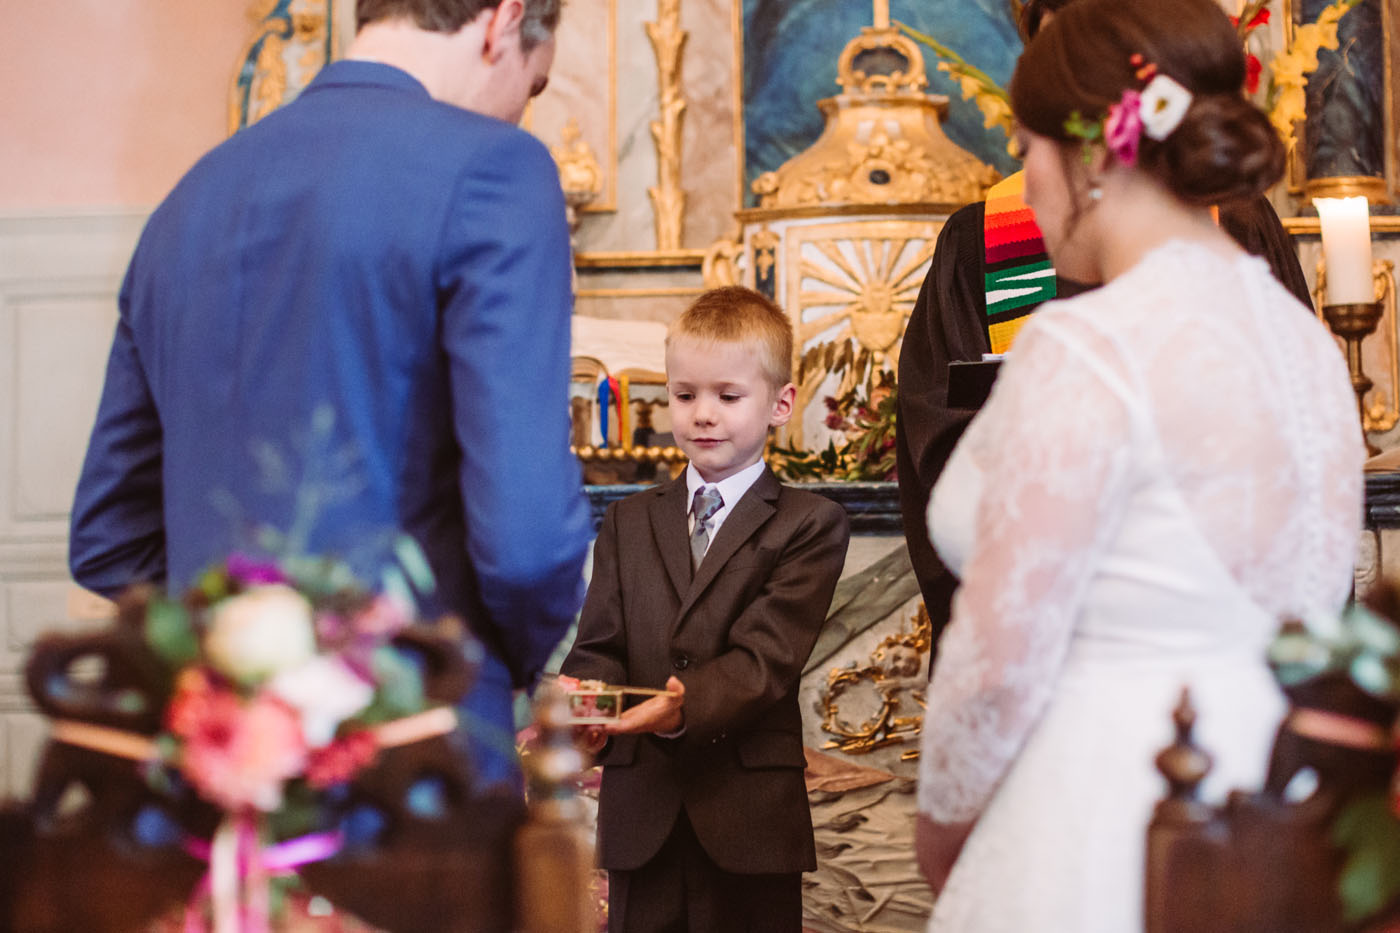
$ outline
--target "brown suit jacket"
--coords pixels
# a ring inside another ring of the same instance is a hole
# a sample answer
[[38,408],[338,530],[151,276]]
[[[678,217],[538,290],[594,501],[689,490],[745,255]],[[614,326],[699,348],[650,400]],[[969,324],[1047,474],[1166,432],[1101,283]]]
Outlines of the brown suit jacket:
[[801,672],[823,623],[845,556],[850,531],[844,509],[821,496],[782,485],[767,468],[724,521],[692,580],[687,529],[687,492],[684,477],[613,503],[605,516],[595,546],[592,576],[573,647],[562,667],[566,675],[659,689],[673,673],[685,683],[684,733],[673,740],[650,735],[615,736],[600,758],[604,766],[598,820],[599,865],[612,870],[638,869],[660,849],[683,806],[701,844],[719,868],[740,873],[799,872],[817,867],[803,771],[805,766],[797,690]]

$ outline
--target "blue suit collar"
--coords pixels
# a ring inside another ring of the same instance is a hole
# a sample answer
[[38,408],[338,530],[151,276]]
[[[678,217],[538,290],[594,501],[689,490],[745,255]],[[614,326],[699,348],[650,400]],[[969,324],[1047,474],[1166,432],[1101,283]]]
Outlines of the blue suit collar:
[[339,60],[324,66],[305,90],[310,92],[320,88],[336,86],[379,87],[401,90],[426,98],[430,97],[429,92],[417,79],[401,69],[387,64],[357,60]]

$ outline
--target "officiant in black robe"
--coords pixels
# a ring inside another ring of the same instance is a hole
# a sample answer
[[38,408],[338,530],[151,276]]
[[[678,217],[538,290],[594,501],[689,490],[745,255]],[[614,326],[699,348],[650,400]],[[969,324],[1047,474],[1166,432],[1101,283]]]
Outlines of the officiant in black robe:
[[[932,622],[935,642],[949,618],[956,579],[942,563],[931,545],[925,516],[930,494],[952,451],[976,411],[976,407],[949,407],[949,363],[979,361],[992,349],[987,327],[985,284],[986,254],[984,231],[986,203],[978,202],[959,209],[949,218],[939,236],[933,259],[904,334],[898,373],[897,471],[903,526],[913,567]],[[1314,308],[1291,236],[1284,230],[1270,202],[1263,198],[1219,210],[1219,223],[1247,251],[1268,261],[1277,279],[1310,311]],[[1056,298],[1067,298],[1096,286],[1056,276]]]

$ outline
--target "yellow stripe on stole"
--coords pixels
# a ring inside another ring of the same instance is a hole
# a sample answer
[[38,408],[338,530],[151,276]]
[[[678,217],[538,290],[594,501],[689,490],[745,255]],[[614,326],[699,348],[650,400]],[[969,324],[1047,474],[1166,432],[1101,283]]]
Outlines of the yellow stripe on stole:
[[1030,318],[1030,313],[1010,320],[989,325],[988,329],[992,353],[1004,353],[1009,350],[1015,338],[1023,326]]

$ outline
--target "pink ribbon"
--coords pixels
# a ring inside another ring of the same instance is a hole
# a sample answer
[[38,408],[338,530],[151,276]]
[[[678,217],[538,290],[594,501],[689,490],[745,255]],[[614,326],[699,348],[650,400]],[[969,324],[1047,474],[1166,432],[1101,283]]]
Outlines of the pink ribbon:
[[211,904],[214,930],[218,933],[265,933],[270,929],[268,877],[293,874],[297,867],[329,858],[339,851],[344,839],[340,832],[312,834],[259,848],[256,819],[245,814],[223,821],[211,842],[189,837],[182,844],[187,853],[209,863],[209,869],[197,884],[185,911],[184,933],[199,933],[203,930],[201,905],[207,897]]

